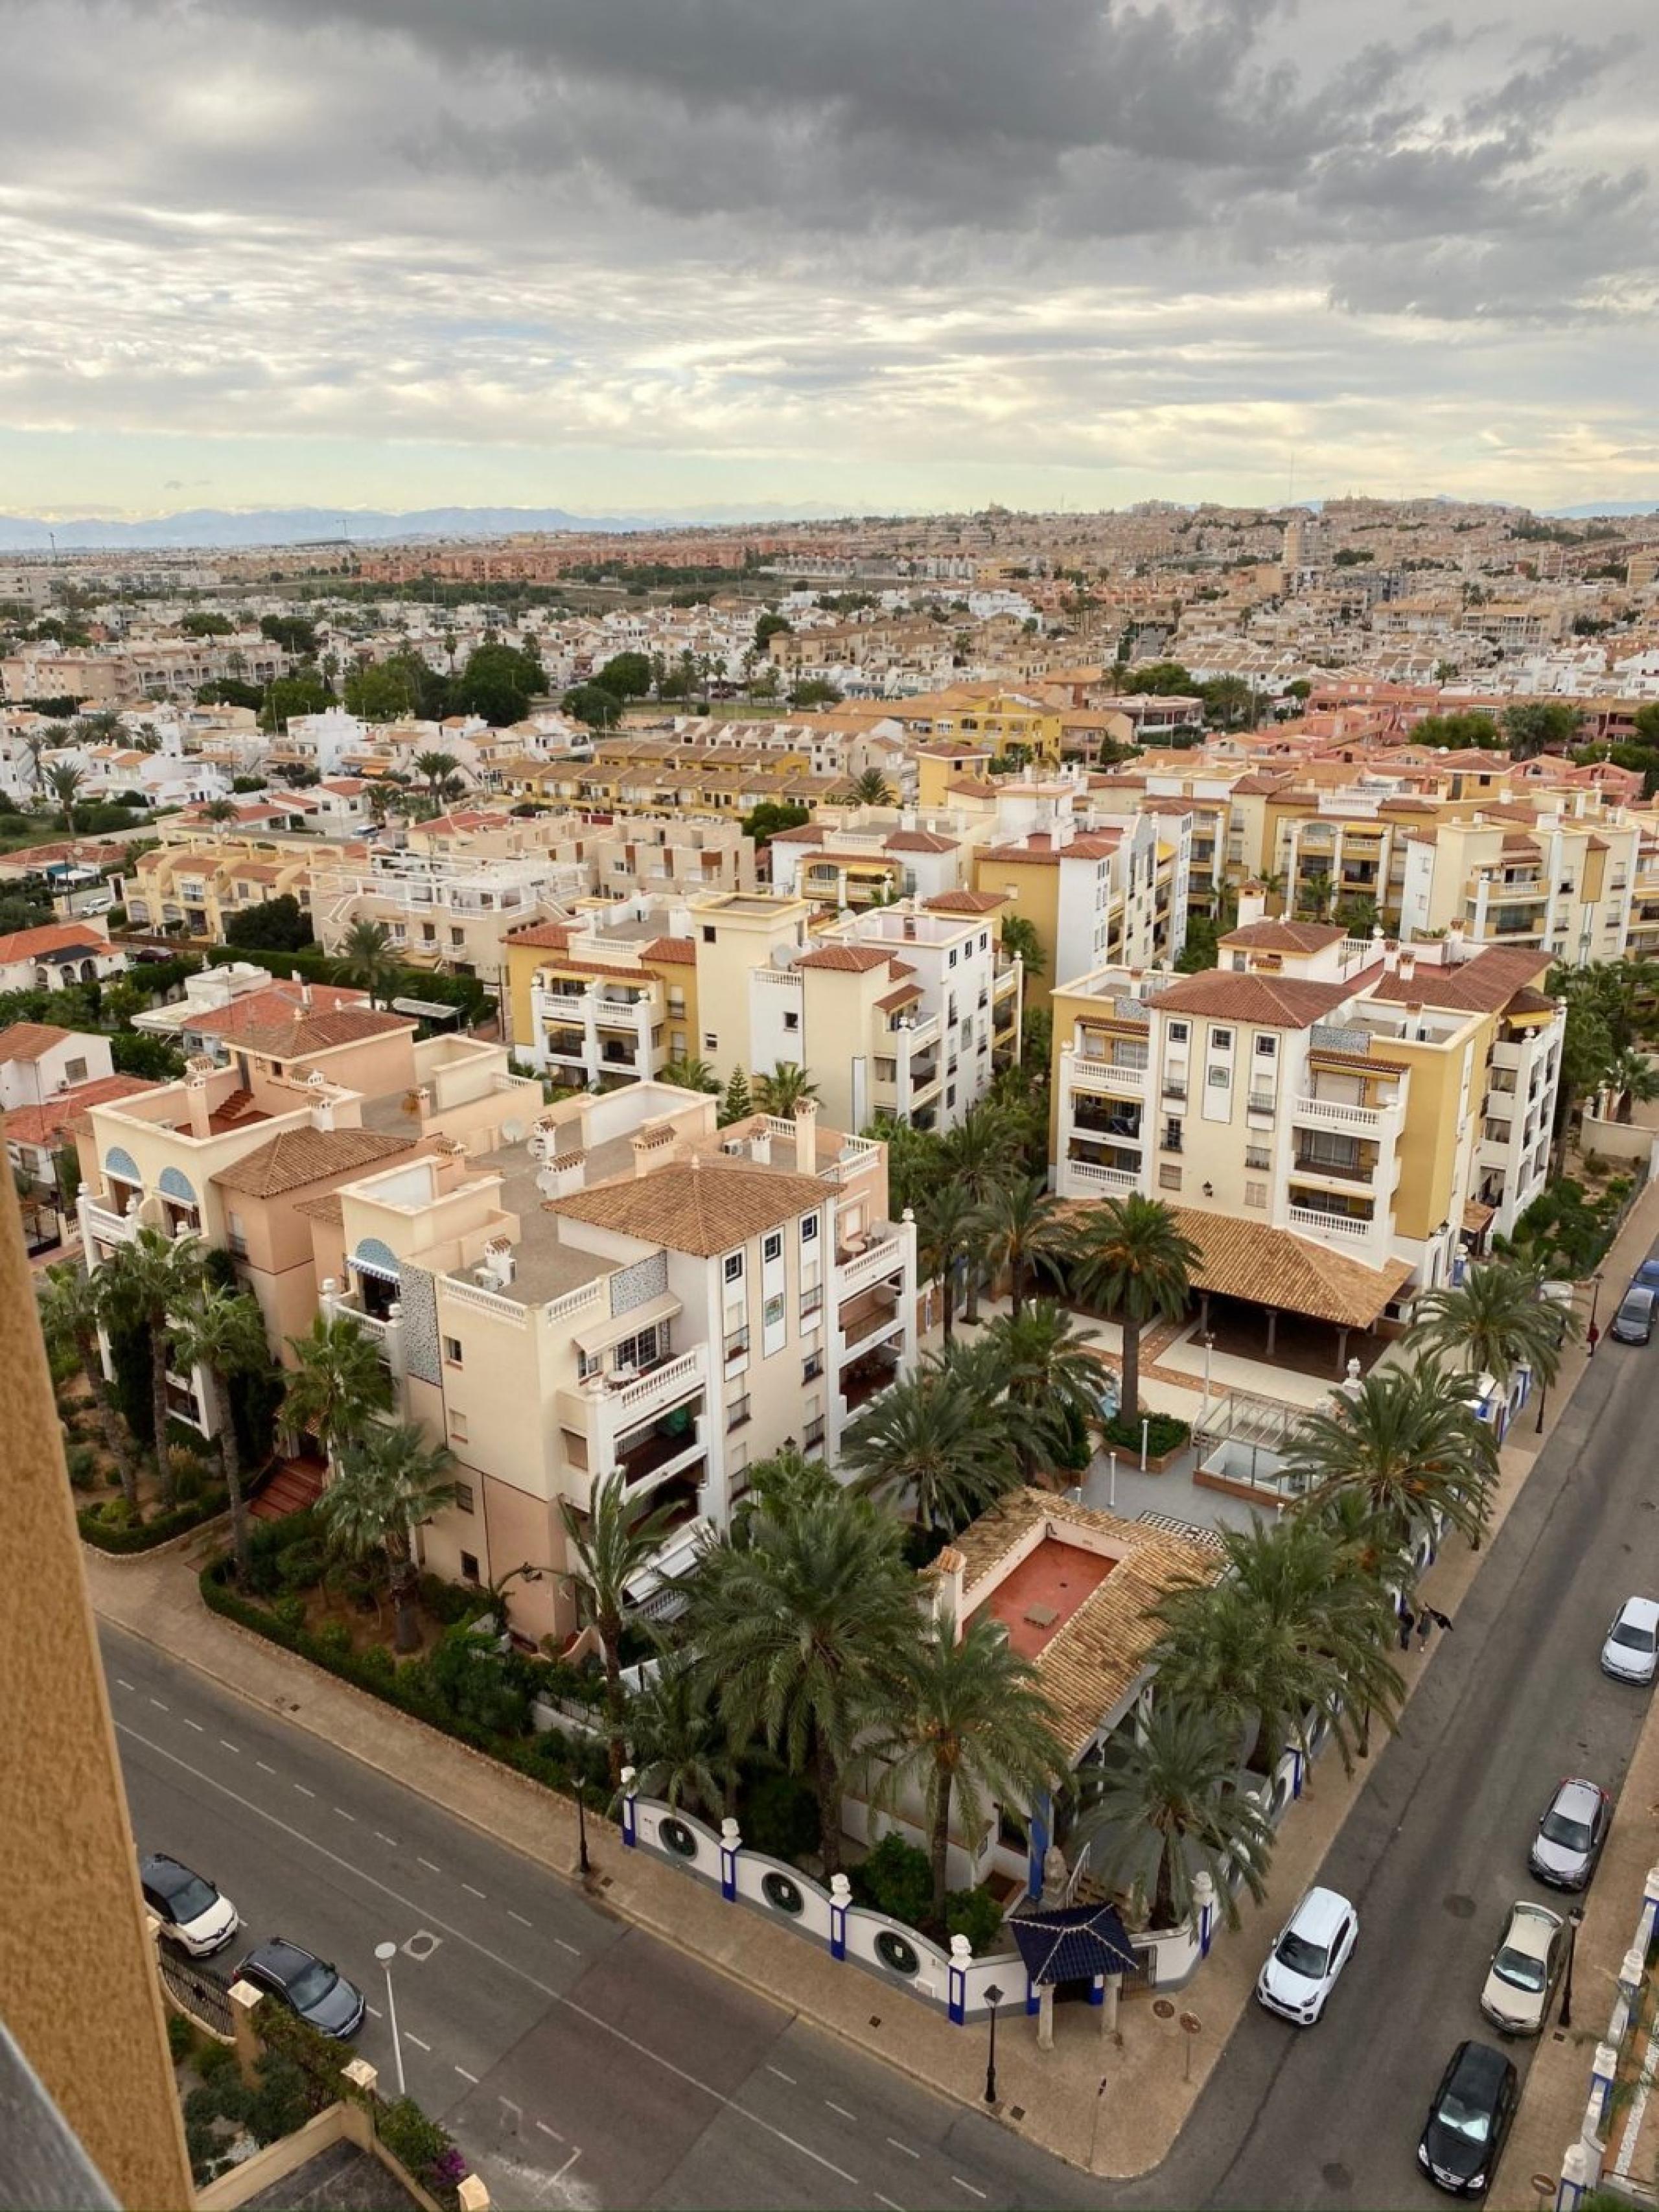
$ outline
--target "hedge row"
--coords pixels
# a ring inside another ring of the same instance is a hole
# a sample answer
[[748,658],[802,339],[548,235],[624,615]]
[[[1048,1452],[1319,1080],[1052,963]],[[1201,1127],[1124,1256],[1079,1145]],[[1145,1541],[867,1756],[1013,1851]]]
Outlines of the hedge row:
[[204,1568],[198,1579],[203,1598],[209,1608],[428,1725],[561,1794],[572,1795],[572,1761],[593,1753],[558,1730],[532,1737],[510,1737],[455,1716],[428,1693],[418,1680],[407,1680],[382,1646],[362,1652],[343,1649],[302,1626],[292,1625],[228,1586],[231,1561],[225,1557]]
[[76,1516],[82,1538],[95,1547],[110,1553],[133,1555],[150,1550],[215,1519],[228,1510],[228,1499],[225,1490],[214,1489],[196,1500],[179,1504],[137,1526],[123,1526],[103,1519],[101,1506],[83,1507]]

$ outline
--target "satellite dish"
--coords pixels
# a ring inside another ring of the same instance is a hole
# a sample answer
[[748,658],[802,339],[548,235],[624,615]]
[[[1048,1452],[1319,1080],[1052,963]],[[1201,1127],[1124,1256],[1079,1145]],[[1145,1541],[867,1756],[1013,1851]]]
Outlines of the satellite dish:
[[508,1145],[515,1145],[522,1140],[526,1133],[524,1124],[517,1119],[511,1119],[503,1122],[501,1128],[502,1138]]

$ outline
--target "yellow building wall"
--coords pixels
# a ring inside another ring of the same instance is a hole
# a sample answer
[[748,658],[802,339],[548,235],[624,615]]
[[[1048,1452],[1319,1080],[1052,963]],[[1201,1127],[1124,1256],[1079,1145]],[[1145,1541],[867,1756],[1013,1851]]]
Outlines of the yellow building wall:
[[1026,1007],[1048,1006],[1055,986],[1075,979],[1055,975],[1061,869],[1036,863],[994,860],[977,851],[973,854],[974,890],[1000,895],[1011,902],[1000,918],[1003,924],[1014,916],[1031,922],[1042,945],[1043,967],[1040,979],[1026,972],[1024,988]]
[[1449,1049],[1394,1040],[1373,1047],[1370,1057],[1411,1070],[1407,1109],[1400,1140],[1401,1178],[1393,1202],[1396,1231],[1402,1237],[1418,1241],[1431,1237],[1449,1218],[1455,1203],[1461,1210],[1457,1170],[1462,1136],[1461,1109],[1465,1069],[1468,1070],[1474,1108],[1479,1106],[1477,1057],[1473,1044]]

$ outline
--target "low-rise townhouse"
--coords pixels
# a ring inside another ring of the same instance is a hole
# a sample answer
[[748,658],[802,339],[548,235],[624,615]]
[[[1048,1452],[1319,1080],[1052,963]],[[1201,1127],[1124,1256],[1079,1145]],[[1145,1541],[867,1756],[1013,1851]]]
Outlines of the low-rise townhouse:
[[0,994],[39,990],[56,991],[70,985],[102,982],[125,971],[129,964],[125,949],[110,942],[107,920],[103,915],[88,914],[69,922],[50,924],[0,935]]
[[326,951],[337,951],[355,924],[368,921],[386,927],[396,952],[408,965],[477,976],[498,986],[506,966],[505,940],[515,928],[557,914],[585,888],[582,870],[538,854],[470,860],[462,854],[436,857],[410,850],[398,853],[375,852],[364,863],[319,865],[311,871],[311,902],[317,939]]

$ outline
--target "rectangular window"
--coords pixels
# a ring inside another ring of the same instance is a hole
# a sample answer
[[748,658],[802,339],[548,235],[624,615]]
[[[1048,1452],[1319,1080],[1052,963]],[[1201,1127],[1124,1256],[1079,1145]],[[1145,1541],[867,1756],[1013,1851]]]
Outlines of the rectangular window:
[[1245,1203],[1248,1208],[1266,1209],[1267,1203],[1267,1184],[1261,1182],[1247,1182],[1245,1188]]
[[448,1419],[449,1435],[453,1441],[464,1443],[468,1441],[468,1430],[466,1415],[452,1408]]
[[747,1425],[750,1418],[751,1410],[750,1397],[746,1394],[731,1403],[726,1409],[726,1431],[730,1433]]
[[775,1261],[781,1257],[782,1239],[781,1232],[772,1232],[766,1236],[763,1244],[763,1260],[769,1263]]
[[1158,1172],[1159,1185],[1162,1188],[1178,1191],[1182,1187],[1182,1170],[1178,1166],[1161,1163]]
[[1257,1055],[1265,1058],[1272,1058],[1276,1054],[1277,1039],[1270,1035],[1258,1035],[1255,1042],[1255,1050]]
[[462,1346],[459,1340],[446,1335],[443,1340],[443,1354],[446,1364],[459,1368],[464,1364]]
[[475,1554],[463,1551],[460,1554],[460,1573],[463,1580],[476,1584],[480,1581],[478,1561]]
[[702,940],[706,943],[712,944],[717,942],[717,932],[713,925],[703,925],[702,928]]
[[823,1369],[823,1358],[821,1352],[815,1352],[806,1357],[803,1362],[803,1382],[808,1382],[822,1375]]
[[747,1353],[750,1345],[750,1332],[746,1326],[727,1331],[725,1337],[725,1358],[728,1364],[735,1361]]
[[599,1372],[603,1364],[603,1355],[578,1350],[578,1372],[580,1380],[586,1381]]
[[471,1516],[475,1510],[475,1492],[473,1485],[458,1481],[455,1486],[455,1504],[459,1510]]
[[1210,1031],[1210,1044],[1212,1050],[1220,1052],[1230,1051],[1232,1046],[1232,1036],[1230,1029],[1215,1028]]
[[1189,1033],[1188,1024],[1184,1021],[1171,1021],[1169,1025],[1168,1035],[1170,1043],[1186,1044]]
[[798,1012],[792,1010],[784,1012],[783,1024],[786,1032],[794,1033],[799,1031],[800,1025],[800,1018]]
[[1211,1066],[1207,1071],[1207,1082],[1211,1089],[1226,1089],[1231,1083],[1231,1070],[1224,1066]]
[[84,1056],[66,1060],[64,1064],[64,1081],[67,1085],[78,1085],[87,1079],[88,1062]]
[[819,1219],[816,1214],[810,1214],[802,1218],[800,1224],[800,1240],[803,1246],[815,1242],[818,1237]]
[[780,1328],[783,1322],[785,1315],[785,1300],[782,1293],[767,1297],[764,1302],[763,1315],[763,1328],[769,1331]]
[[704,1051],[708,1053],[716,1053],[719,1048],[717,1034],[705,1031],[703,1038]]
[[800,1321],[803,1330],[813,1324],[823,1310],[823,1288],[821,1284],[803,1286],[800,1295]]
[[724,1261],[724,1280],[729,1284],[741,1281],[744,1275],[744,1255],[741,1250],[726,1255]]

